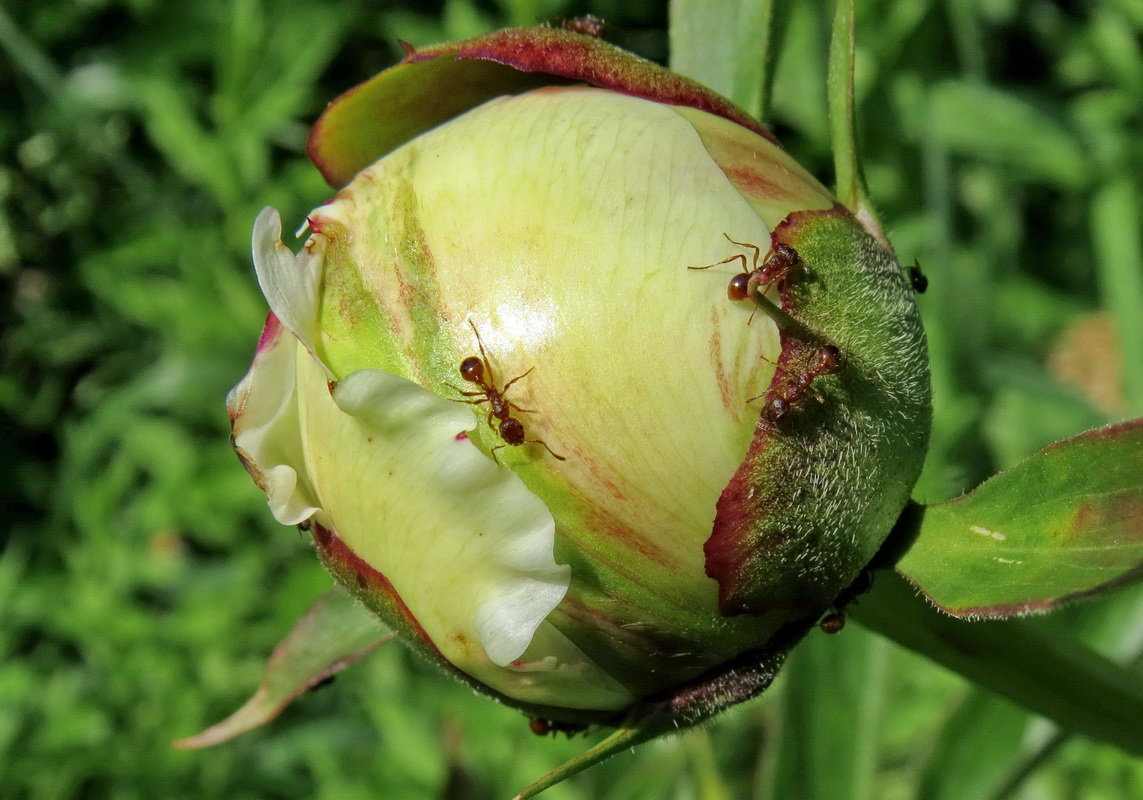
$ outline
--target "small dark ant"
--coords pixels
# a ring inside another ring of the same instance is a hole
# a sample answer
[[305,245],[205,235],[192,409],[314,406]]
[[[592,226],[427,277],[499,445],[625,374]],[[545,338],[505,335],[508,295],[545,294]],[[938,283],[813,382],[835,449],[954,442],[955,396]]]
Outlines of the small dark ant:
[[536,736],[545,736],[551,734],[563,733],[569,738],[578,733],[585,731],[588,727],[586,724],[561,722],[549,720],[539,717],[533,717],[529,719],[529,728]]
[[840,612],[833,612],[824,616],[819,622],[819,627],[825,634],[835,634],[840,632],[844,627],[846,623],[846,615]]
[[873,571],[868,568],[859,574],[848,587],[839,594],[832,605],[831,611],[821,618],[818,624],[820,629],[827,634],[835,634],[840,632],[845,626],[848,614],[848,608],[858,597],[871,589],[873,582]]
[[[475,399],[451,399],[455,402],[477,405],[488,403],[490,408],[487,419],[489,426],[498,432],[505,443],[491,448],[494,460],[496,451],[506,446],[518,446],[528,443],[542,444],[555,459],[565,461],[565,457],[557,454],[541,439],[527,439],[523,423],[511,414],[513,410],[523,413],[532,413],[533,409],[525,409],[506,399],[505,395],[511,386],[532,372],[533,367],[509,381],[500,389],[496,388],[494,374],[475,324],[470,319],[469,323],[477,338],[480,356],[468,356],[460,363],[459,372],[463,379],[478,386],[481,391],[464,391],[450,384],[448,386],[466,397]],[[498,425],[494,423],[494,419],[500,420]]]
[[[820,376],[838,372],[842,367],[842,357],[839,349],[833,345],[824,345],[818,352],[818,361],[812,367],[782,383],[779,389],[767,402],[764,410],[763,419],[771,427],[786,415],[790,409],[798,405],[809,391],[812,383]],[[747,402],[757,399],[763,395],[752,397]]]
[[600,38],[604,35],[606,25],[605,21],[591,14],[584,15],[562,20],[561,27],[565,30],[572,32],[588,35],[596,38]]
[[745,300],[756,292],[762,292],[770,284],[779,284],[788,278],[790,272],[800,261],[796,251],[787,245],[778,243],[773,246],[762,259],[760,246],[734,240],[724,233],[724,237],[733,244],[753,251],[752,262],[748,270],[746,254],[736,254],[722,261],[707,265],[687,268],[694,270],[703,270],[741,259],[742,272],[734,276],[728,285],[727,294],[731,300]]
[[928,279],[923,273],[918,262],[915,258],[912,266],[907,267],[907,271],[913,290],[918,294],[923,294],[927,290],[929,283]]

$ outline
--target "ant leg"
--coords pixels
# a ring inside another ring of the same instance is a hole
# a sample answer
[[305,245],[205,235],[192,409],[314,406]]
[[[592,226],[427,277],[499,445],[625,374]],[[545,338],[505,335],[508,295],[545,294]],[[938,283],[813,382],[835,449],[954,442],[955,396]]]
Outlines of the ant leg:
[[566,457],[560,455],[554,452],[543,440],[537,439],[526,440],[527,443],[537,443],[543,445],[550,455],[561,461],[565,461]]
[[512,385],[521,379],[527,376],[534,371],[535,367],[531,367],[527,371],[511,380],[500,390],[500,394],[503,396]]
[[487,371],[487,381],[486,385],[495,386],[495,380],[491,364],[488,359],[483,344],[482,339],[471,317],[468,321],[477,339],[479,349],[484,367]]
[[482,397],[479,399],[470,399],[448,398],[446,397],[445,399],[451,402],[473,405],[480,405],[488,402],[487,397]]
[[[751,243],[739,242],[731,238],[728,234],[724,233],[724,237],[733,244],[753,250],[752,267],[753,271],[758,269],[758,262],[761,255],[761,251],[759,246]],[[743,261],[744,270],[745,272],[745,258]]]
[[523,408],[515,404],[514,402],[508,401],[508,406],[518,412],[527,413],[535,413],[537,410]]
[[499,460],[495,452],[507,446],[507,444],[502,444],[494,447],[489,451],[493,458],[496,463],[499,464]]
[[485,396],[487,393],[482,391],[478,392],[461,390],[460,388],[448,383],[444,384],[449,388],[464,396],[471,397]]
[[774,434],[780,434],[781,432],[776,421],[768,419],[765,415],[759,418],[757,424],[758,426],[769,433]]
[[747,271],[747,263],[746,256],[742,254],[737,254],[721,261],[703,266],[688,266],[687,269],[694,270],[704,270],[737,260],[741,260],[743,273]]

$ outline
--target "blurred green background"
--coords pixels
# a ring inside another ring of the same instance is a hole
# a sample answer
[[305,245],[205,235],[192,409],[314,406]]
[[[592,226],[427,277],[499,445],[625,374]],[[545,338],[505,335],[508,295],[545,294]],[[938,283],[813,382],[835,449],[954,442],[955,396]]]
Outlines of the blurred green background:
[[[417,45],[589,11],[610,21],[610,39],[660,62],[666,59],[668,8],[652,2],[306,0],[6,0],[0,7],[0,404],[2,547],[0,562],[0,796],[7,798],[504,798],[584,746],[582,740],[537,740],[518,714],[478,698],[391,644],[289,709],[270,726],[208,751],[174,751],[168,744],[228,714],[254,689],[267,652],[329,582],[298,532],[278,525],[228,447],[224,395],[247,367],[265,310],[248,261],[249,227],[260,206],[273,204],[295,221],[330,194],[302,153],[307,126],[332,97],[399,58],[398,37]],[[937,422],[919,499],[945,500],[1055,439],[1113,420],[1143,415],[1143,213],[1143,1],[867,0],[859,3],[857,69],[862,148],[872,193],[903,261],[919,260],[931,282],[920,301],[932,343]],[[1110,747],[1057,735],[1048,725],[851,625],[838,637],[810,636],[771,692],[704,729],[624,755],[548,793],[552,800],[641,798],[795,800],[1143,797],[1143,765]],[[794,154],[827,183],[832,179],[824,91],[829,3],[777,3],[778,66],[767,120]],[[1066,610],[1041,624],[1082,638],[1119,659],[1136,659],[1143,643],[1142,595],[1135,591]]]

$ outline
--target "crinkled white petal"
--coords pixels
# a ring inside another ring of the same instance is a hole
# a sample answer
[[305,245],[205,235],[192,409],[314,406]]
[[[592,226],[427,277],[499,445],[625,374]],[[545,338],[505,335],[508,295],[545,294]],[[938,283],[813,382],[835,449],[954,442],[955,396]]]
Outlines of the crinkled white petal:
[[299,475],[293,467],[283,464],[277,464],[265,472],[266,491],[271,512],[277,521],[285,525],[297,525],[308,519],[319,509],[312,504],[306,491],[299,491]]
[[296,393],[296,339],[271,316],[250,371],[228,396],[228,406],[233,418],[234,444],[256,471],[273,515],[282,524],[295,525],[308,519],[318,510],[310,483],[305,473]]
[[[377,370],[360,370],[340,381],[332,397],[339,408],[360,422],[379,452],[389,459],[399,453],[399,461],[384,466],[400,468],[402,482],[420,489],[415,495],[399,492],[390,498],[381,461],[371,470],[376,488],[371,531],[346,531],[337,508],[329,507],[341,533],[356,551],[387,575],[423,626],[438,613],[444,626],[459,629],[462,635],[475,634],[490,661],[503,667],[524,654],[540,624],[565,596],[570,582],[570,568],[554,562],[555,521],[546,507],[512,472],[497,465],[459,433],[472,426],[472,413],[466,406],[446,400],[403,378]],[[366,557],[360,548],[377,549]]]
[[258,283],[271,309],[280,321],[313,353],[317,338],[319,296],[318,289],[321,276],[325,238],[312,236],[297,256],[281,242],[282,223],[277,210],[268,206],[257,215],[252,234],[252,252]]

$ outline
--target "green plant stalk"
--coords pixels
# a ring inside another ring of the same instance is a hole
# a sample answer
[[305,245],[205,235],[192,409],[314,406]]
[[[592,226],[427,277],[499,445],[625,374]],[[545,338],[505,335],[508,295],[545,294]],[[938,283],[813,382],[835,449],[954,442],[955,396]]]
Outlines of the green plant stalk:
[[855,20],[854,0],[837,0],[832,24],[827,81],[827,102],[836,181],[835,195],[863,224],[888,253],[894,253],[869,197],[857,154],[854,89]]
[[896,573],[880,572],[873,588],[853,609],[852,617],[864,626],[1057,723],[1062,728],[1112,743],[1136,755],[1143,755],[1143,687],[1133,673],[1094,652],[1077,640],[1050,635],[1028,620],[968,622],[946,616],[933,609]]

